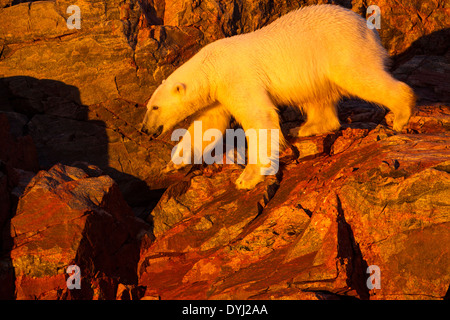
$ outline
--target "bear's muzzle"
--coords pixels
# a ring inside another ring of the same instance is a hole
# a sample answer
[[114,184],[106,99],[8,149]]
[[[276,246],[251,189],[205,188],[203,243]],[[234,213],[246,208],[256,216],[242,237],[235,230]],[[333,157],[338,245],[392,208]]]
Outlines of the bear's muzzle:
[[161,125],[156,128],[151,129],[147,127],[145,123],[144,122],[141,126],[140,131],[145,134],[149,135],[152,139],[157,138],[163,131],[163,125]]

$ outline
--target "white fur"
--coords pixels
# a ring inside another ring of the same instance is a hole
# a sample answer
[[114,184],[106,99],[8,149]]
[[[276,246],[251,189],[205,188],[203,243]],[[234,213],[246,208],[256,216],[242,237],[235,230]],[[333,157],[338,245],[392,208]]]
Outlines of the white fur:
[[[203,121],[203,131],[218,124],[221,131],[232,115],[246,129],[251,128],[280,129],[276,105],[299,106],[307,116],[306,124],[290,132],[298,136],[319,134],[338,129],[340,125],[337,116],[336,103],[344,95],[352,95],[385,106],[395,113],[394,130],[400,130],[407,123],[414,105],[414,94],[407,85],[394,79],[384,70],[388,55],[381,45],[375,31],[368,29],[365,20],[353,12],[335,5],[316,5],[292,11],[269,25],[257,31],[216,41],[208,45],[169,76],[153,95],[148,106],[149,110],[143,124],[152,130],[160,125],[164,125],[164,132],[186,117],[197,112]],[[262,178],[259,174],[260,165],[249,165],[237,181],[238,188],[253,188]],[[155,113],[150,109],[156,104],[162,109]],[[181,85],[182,90],[173,90]]]

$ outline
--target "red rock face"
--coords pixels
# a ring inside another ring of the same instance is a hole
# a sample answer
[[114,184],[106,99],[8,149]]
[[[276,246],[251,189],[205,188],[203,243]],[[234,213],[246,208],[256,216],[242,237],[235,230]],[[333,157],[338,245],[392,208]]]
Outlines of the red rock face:
[[[450,267],[449,239],[450,159],[450,80],[448,10],[444,1],[400,1],[394,5],[383,0],[376,3],[381,8],[381,40],[393,59],[392,71],[395,77],[411,85],[418,97],[418,108],[403,133],[392,132],[392,114],[362,101],[347,99],[339,104],[340,130],[321,136],[289,140],[290,146],[282,153],[280,172],[248,192],[236,190],[233,183],[243,168],[229,165],[195,166],[172,174],[163,173],[173,146],[169,133],[155,141],[138,130],[146,109],[145,104],[161,81],[202,47],[215,39],[256,30],[296,7],[325,1],[126,1],[78,1],[82,14],[81,30],[68,29],[66,9],[73,1],[0,1],[0,225],[1,231],[0,298],[17,299],[337,299],[350,297],[366,299],[448,299]],[[301,123],[301,116],[287,106],[280,106],[283,133]],[[67,289],[67,266],[76,264],[81,268],[81,290]],[[365,17],[366,1],[336,1]],[[378,266],[377,280],[371,276],[368,266]],[[187,126],[189,118],[178,126]]]
[[[161,213],[167,222],[181,212],[190,212],[168,231],[162,233],[150,247],[142,249],[139,267],[139,284],[159,290],[161,297],[170,299],[215,298],[226,299],[307,298],[347,295],[363,298],[397,299],[418,298],[443,298],[448,288],[449,249],[437,243],[449,240],[449,217],[446,203],[450,190],[448,135],[418,134],[395,135],[381,126],[369,131],[347,128],[332,146],[333,154],[289,164],[282,172],[282,179],[275,193],[269,193],[269,200],[258,214],[238,202],[243,198],[254,203],[268,192],[262,186],[239,197],[231,196],[228,191],[225,197],[206,192],[213,200],[194,202],[188,201],[187,194],[195,194],[192,183],[188,188],[171,187],[153,212],[156,231],[171,224],[159,221]],[[381,289],[370,291],[366,285],[367,275],[366,270],[369,265],[377,265],[381,271]],[[218,180],[217,185],[226,186],[225,190],[232,189],[232,176],[226,171],[211,178],[197,177],[199,186],[207,186],[224,175],[226,181]],[[242,214],[238,224],[230,225],[224,222],[237,214]],[[225,207],[226,211],[216,209]]]
[[[119,281],[123,284],[132,284],[136,282],[136,265],[139,254],[139,243],[136,236],[141,230],[145,230],[145,225],[135,218],[129,206],[125,203],[116,183],[108,176],[91,177],[82,170],[74,167],[56,165],[47,172],[41,171],[33,178],[19,202],[16,214],[11,221],[11,237],[14,243],[10,254],[15,275],[16,295],[17,299],[103,298],[110,299],[115,298],[115,290]],[[66,285],[66,268],[70,265],[78,265],[81,269],[82,282],[80,291],[74,290],[69,291]]]

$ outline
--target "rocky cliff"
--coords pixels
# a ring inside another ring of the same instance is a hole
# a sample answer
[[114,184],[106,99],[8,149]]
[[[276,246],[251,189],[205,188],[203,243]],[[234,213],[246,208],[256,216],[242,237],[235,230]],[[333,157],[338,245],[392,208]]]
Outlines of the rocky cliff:
[[[289,140],[290,146],[282,155],[280,172],[249,192],[236,190],[233,183],[243,168],[230,165],[195,166],[171,174],[161,171],[169,161],[173,144],[168,135],[155,141],[137,130],[145,112],[145,103],[159,83],[205,44],[220,38],[255,30],[296,7],[328,1],[149,0],[11,1],[0,1],[0,224],[1,232],[0,299],[338,299],[351,297],[362,299],[442,299],[449,296],[450,274],[450,93],[449,6],[444,0],[414,1],[332,1],[364,16],[368,5],[375,4],[381,8],[380,38],[392,57],[392,74],[413,87],[419,98],[417,110],[403,133],[392,132],[392,114],[359,100],[347,99],[338,105],[342,129],[323,136]],[[66,268],[77,264],[81,270],[81,290],[68,290]],[[81,29],[67,28],[67,7],[76,4],[81,10]],[[280,108],[283,131],[299,124],[298,116],[288,107]],[[380,288],[368,285],[368,266],[378,266]]]

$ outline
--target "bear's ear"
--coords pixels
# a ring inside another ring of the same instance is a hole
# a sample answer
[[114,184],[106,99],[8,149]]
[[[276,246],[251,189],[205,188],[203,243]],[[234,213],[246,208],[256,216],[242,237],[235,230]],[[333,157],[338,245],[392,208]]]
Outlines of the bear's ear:
[[173,92],[176,94],[184,94],[186,89],[186,85],[182,83],[176,83],[173,88]]

